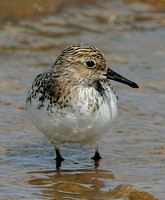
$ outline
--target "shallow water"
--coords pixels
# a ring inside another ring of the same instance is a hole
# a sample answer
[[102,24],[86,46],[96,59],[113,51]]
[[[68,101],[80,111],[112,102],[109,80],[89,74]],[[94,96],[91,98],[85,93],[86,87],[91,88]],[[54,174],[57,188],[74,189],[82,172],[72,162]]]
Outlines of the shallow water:
[[[157,5],[148,3],[144,4],[140,1],[109,1],[104,0],[101,4],[95,1],[78,4],[74,2],[61,6],[55,14],[40,16],[33,18],[25,17],[13,22],[10,15],[6,22],[1,24],[0,37],[0,128],[1,132],[0,149],[0,199],[79,199],[132,199],[127,194],[132,186],[141,191],[147,191],[161,200],[165,199],[165,138],[164,134],[165,124],[165,27],[165,8],[164,1],[158,1]],[[54,148],[48,139],[43,136],[28,120],[25,109],[25,100],[27,91],[35,76],[52,65],[60,51],[69,44],[79,42],[92,44],[101,49],[107,59],[108,64],[114,69],[139,84],[140,88],[136,90],[115,82],[112,83],[116,90],[119,97],[118,115],[108,135],[104,137],[100,145],[100,152],[103,158],[96,169],[90,159],[94,151],[78,144],[74,149],[67,145],[62,148],[62,153],[65,159],[60,170],[56,170],[53,160],[55,156]],[[117,192],[120,185],[124,185],[122,194]],[[32,9],[39,9],[40,5],[36,8],[33,3]],[[137,194],[132,198],[137,199]]]

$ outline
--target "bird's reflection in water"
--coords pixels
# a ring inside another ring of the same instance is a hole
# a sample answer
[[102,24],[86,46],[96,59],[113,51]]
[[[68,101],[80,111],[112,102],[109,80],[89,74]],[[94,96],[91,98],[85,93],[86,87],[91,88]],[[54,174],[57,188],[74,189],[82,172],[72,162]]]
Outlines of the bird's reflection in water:
[[[55,200],[55,199],[60,200],[65,199],[80,199],[95,200],[122,199],[135,200],[139,199],[144,200],[159,200],[154,195],[145,191],[140,191],[136,189],[133,185],[120,185],[115,188],[112,186],[115,189],[110,190],[106,186],[106,182],[112,182],[111,186],[114,185],[115,180],[115,176],[113,175],[111,171],[100,170],[96,168],[92,169],[87,169],[63,170],[57,169],[59,170],[41,171],[32,171],[27,173],[32,177],[28,180],[28,184],[32,185],[39,188],[41,194],[37,194],[38,196]],[[36,177],[39,175],[39,178]],[[35,173],[35,178],[34,176]]]
[[41,189],[42,194],[41,195],[45,197],[52,197],[52,199],[59,199],[57,200],[64,199],[76,198],[81,199],[101,199],[105,196],[107,196],[107,192],[102,192],[105,187],[103,179],[104,181],[105,179],[112,180],[114,179],[114,175],[109,172],[111,171],[108,171],[100,170],[96,168],[94,169],[67,170],[63,170],[41,171],[32,171],[27,173],[33,176],[33,175],[40,174],[40,178],[31,178],[28,182],[28,184],[32,185],[37,186]]

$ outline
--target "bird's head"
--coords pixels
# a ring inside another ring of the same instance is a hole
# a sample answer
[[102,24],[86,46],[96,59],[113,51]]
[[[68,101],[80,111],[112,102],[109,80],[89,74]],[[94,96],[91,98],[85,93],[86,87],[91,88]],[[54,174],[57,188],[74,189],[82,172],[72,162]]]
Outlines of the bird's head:
[[63,78],[68,78],[70,79],[77,84],[82,84],[90,86],[94,84],[98,81],[101,80],[109,79],[120,82],[134,88],[138,88],[138,85],[117,73],[108,67],[105,59],[103,55],[100,50],[91,45],[85,44],[79,44],[77,45],[72,45],[67,48],[63,50],[57,59],[53,67],[53,71],[54,69],[58,75],[65,77]]

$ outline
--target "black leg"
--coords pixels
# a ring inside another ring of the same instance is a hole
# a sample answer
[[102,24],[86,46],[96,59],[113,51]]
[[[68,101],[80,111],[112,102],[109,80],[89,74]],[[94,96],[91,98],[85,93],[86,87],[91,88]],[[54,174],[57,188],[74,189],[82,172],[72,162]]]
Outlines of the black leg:
[[56,154],[56,159],[55,157],[56,163],[56,168],[59,169],[57,168],[61,167],[62,160],[63,162],[64,160],[64,159],[61,155],[59,149],[55,148]]
[[100,160],[101,158],[102,160],[102,158],[99,153],[97,149],[95,152],[95,155],[90,159],[92,159],[96,162]]

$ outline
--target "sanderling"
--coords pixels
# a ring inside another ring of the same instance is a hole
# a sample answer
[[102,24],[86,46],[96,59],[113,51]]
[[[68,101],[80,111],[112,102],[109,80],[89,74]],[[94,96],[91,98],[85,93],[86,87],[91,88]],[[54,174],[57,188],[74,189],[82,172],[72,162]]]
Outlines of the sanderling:
[[110,79],[116,81],[126,84],[133,88],[138,88],[137,84],[125,78],[108,67],[105,59],[100,50],[91,45],[85,44],[79,44],[77,45],[72,45],[62,51],[60,55],[57,58],[54,65],[49,69],[36,77],[28,93],[26,102],[27,112],[30,119],[38,129],[54,143],[56,152],[56,162],[59,163],[64,160],[61,155],[59,150],[62,143],[83,143],[95,147],[95,154],[92,158],[96,163],[101,157],[98,151],[98,144],[102,137],[110,130],[110,126],[117,114],[117,97],[110,83]]

